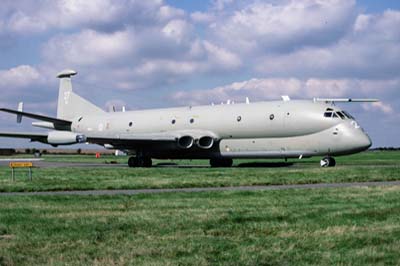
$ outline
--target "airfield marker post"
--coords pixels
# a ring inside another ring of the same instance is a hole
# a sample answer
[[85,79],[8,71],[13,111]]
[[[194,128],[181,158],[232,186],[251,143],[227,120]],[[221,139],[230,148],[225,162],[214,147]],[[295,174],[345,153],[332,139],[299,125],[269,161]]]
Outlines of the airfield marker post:
[[12,180],[14,183],[15,179],[15,168],[28,168],[28,177],[31,182],[32,180],[32,171],[33,163],[31,162],[10,162],[9,166],[11,169]]

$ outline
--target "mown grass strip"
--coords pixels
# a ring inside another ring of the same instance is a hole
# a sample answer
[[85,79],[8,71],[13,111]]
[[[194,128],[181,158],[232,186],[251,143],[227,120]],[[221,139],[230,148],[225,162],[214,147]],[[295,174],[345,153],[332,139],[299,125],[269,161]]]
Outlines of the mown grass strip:
[[[239,167],[215,169],[202,167],[184,168],[157,167],[149,169],[133,169],[126,167],[90,167],[46,168],[34,169],[33,182],[29,182],[23,175],[17,178],[17,182],[11,182],[10,171],[7,167],[0,167],[0,192],[45,191],[80,190],[111,189],[173,188],[208,187],[218,187],[264,185],[299,184],[318,183],[355,182],[378,181],[389,181],[400,180],[400,152],[371,152],[353,156],[338,158],[338,167],[328,169],[320,168],[317,161],[303,161],[287,167]],[[235,164],[245,164],[251,162],[247,160],[238,160]],[[198,160],[194,163],[205,163]],[[385,163],[380,162],[385,159]],[[56,157],[60,159],[64,157]]]
[[395,265],[400,263],[398,248],[400,243],[400,188],[396,187],[372,188],[326,189],[255,192],[176,193],[171,194],[101,197],[16,197],[2,198],[0,205],[0,264],[5,265],[172,265],[299,265]]

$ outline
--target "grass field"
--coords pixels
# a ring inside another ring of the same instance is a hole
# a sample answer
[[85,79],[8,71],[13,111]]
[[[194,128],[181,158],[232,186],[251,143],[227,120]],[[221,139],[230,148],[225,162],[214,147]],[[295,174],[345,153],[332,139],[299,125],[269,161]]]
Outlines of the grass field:
[[[0,196],[0,265],[400,265],[400,187],[384,187],[364,188],[321,189],[294,189],[278,191],[170,193],[127,196]],[[120,166],[103,168],[45,168],[35,169],[33,182],[27,181],[25,177],[19,177],[16,182],[11,182],[8,167],[0,167],[0,191],[32,191],[99,188],[103,189],[122,188],[229,186],[263,184],[282,184],[353,181],[400,180],[400,152],[368,152],[338,159],[338,167],[331,169],[321,169],[318,165],[318,159],[303,160],[288,167],[239,167],[220,169],[204,167],[207,162],[178,162],[184,166],[194,164],[202,167],[135,169]],[[48,160],[70,162],[99,162],[89,156],[58,156],[44,158]],[[103,157],[102,161],[112,161],[115,157]],[[234,163],[245,165],[252,161],[242,161]],[[127,158],[117,158],[121,164]]]
[[0,203],[0,265],[330,265],[400,265],[400,187],[385,188],[294,190],[281,191],[249,192],[183,193],[150,195],[103,197],[3,197]]
[[[177,161],[183,167],[156,167],[149,169],[134,169],[126,167],[120,167],[122,163],[126,164],[127,157],[117,157],[107,156],[97,160],[92,156],[44,156],[45,161],[62,162],[76,162],[119,163],[119,165],[104,168],[96,167],[34,168],[34,182],[28,182],[25,173],[19,173],[16,182],[10,182],[10,170],[7,166],[0,167],[0,191],[44,191],[67,190],[112,189],[166,188],[199,187],[221,187],[247,185],[296,184],[330,182],[380,181],[391,180],[400,180],[400,152],[367,152],[356,155],[337,158],[337,167],[328,169],[319,167],[319,158],[309,159],[299,161],[295,160],[292,166],[279,167],[275,164],[260,164],[265,161],[256,160],[259,164],[253,164],[248,160],[238,160],[234,162],[236,166],[240,165],[244,167],[238,167],[217,169],[208,167],[208,161]],[[197,165],[200,167],[188,167],[188,165]],[[156,161],[156,163],[165,161]]]

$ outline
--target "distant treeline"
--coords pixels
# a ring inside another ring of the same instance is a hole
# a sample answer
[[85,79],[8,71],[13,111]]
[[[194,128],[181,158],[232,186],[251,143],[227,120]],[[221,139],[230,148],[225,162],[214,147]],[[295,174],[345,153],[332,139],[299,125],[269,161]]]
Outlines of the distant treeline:
[[368,150],[375,151],[399,151],[400,149],[400,147],[379,147],[370,149]]

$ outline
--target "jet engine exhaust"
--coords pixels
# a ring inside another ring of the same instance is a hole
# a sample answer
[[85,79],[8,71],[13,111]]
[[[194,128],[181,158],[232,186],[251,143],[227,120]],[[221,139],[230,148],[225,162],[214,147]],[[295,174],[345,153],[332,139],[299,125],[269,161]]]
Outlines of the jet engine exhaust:
[[191,136],[185,135],[187,136],[183,136],[178,139],[177,143],[179,147],[184,149],[188,149],[192,147],[194,143],[194,138]]
[[214,139],[212,137],[208,136],[203,136],[199,138],[197,142],[197,146],[202,149],[210,149],[213,145],[214,143]]

